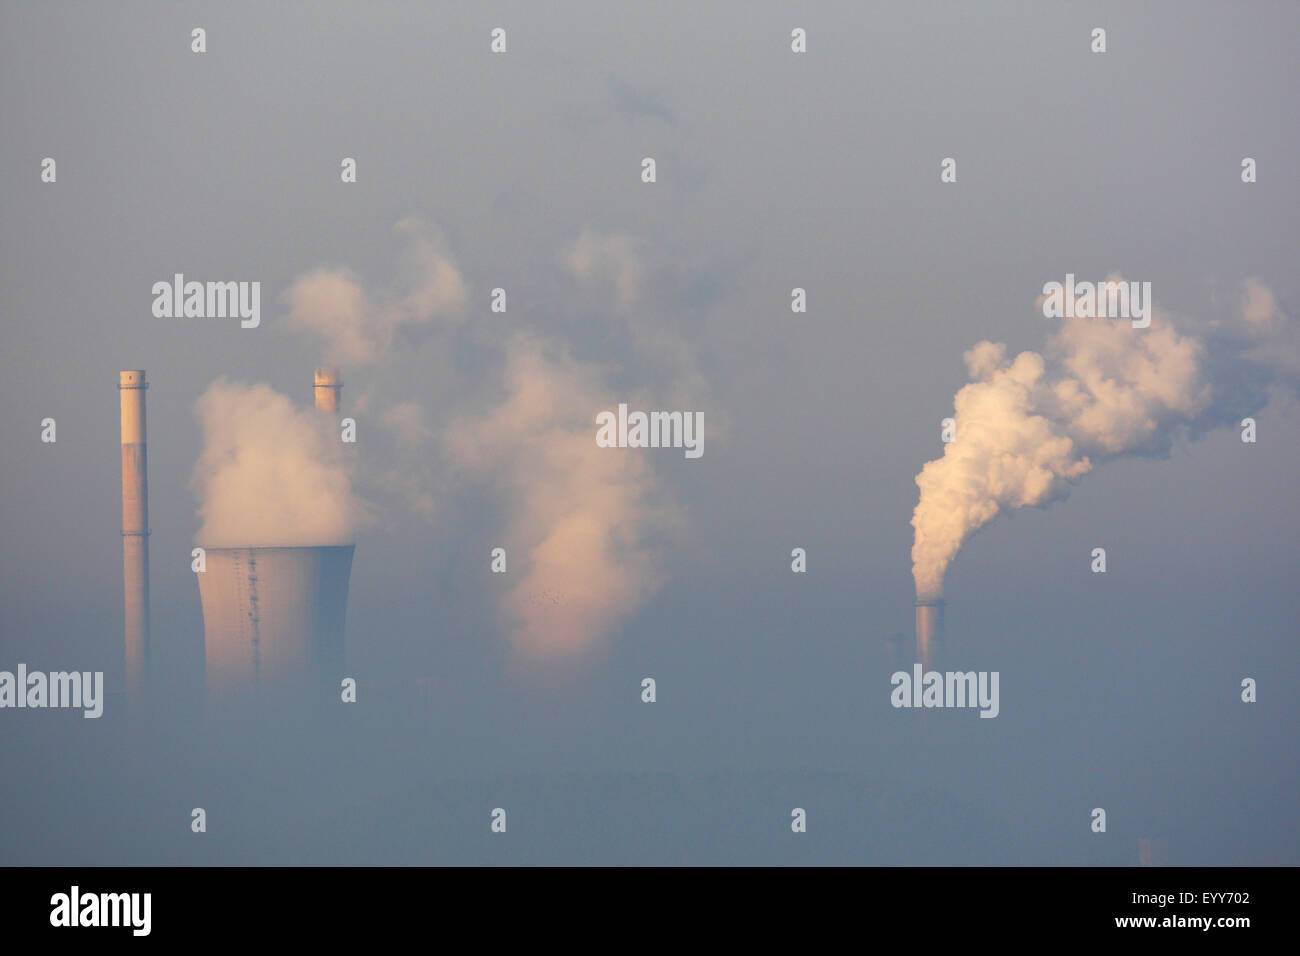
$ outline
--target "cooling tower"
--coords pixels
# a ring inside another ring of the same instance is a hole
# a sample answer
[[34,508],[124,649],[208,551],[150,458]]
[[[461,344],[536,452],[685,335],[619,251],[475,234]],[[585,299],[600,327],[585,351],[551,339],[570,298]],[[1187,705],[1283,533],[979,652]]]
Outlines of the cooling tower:
[[338,412],[341,406],[341,391],[343,384],[340,378],[338,369],[329,367],[316,367],[314,377],[314,389],[315,407],[319,410],[334,413]]
[[198,575],[204,623],[206,682],[210,696],[262,689],[339,685],[344,663],[344,623],[354,545],[320,547],[205,548],[207,569]]
[[944,639],[944,602],[940,600],[919,600],[915,601],[915,628],[917,659],[927,672],[936,663],[942,650]]
[[147,387],[144,370],[122,370],[119,377],[122,468],[122,543],[123,547],[125,670],[128,699],[136,697],[144,686],[148,667],[150,636],[149,607],[149,582],[146,415],[145,394]]

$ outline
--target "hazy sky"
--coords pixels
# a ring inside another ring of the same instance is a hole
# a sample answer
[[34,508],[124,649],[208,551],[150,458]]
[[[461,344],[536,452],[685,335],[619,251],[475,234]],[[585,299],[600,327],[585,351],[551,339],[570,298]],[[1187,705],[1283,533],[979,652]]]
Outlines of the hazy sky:
[[[347,621],[348,663],[362,690],[346,727],[202,728],[146,741],[69,713],[0,711],[0,862],[36,862],[1135,862],[1138,836],[1162,836],[1176,863],[1300,863],[1295,817],[1300,405],[1280,386],[1258,415],[1258,442],[1243,445],[1236,429],[1175,438],[1170,454],[1099,465],[1060,503],[995,519],[956,556],[945,587],[953,664],[1002,673],[1000,717],[891,709],[889,635],[912,630],[911,525],[920,466],[942,453],[938,427],[968,375],[961,354],[983,339],[1038,351],[1057,327],[1036,304],[1045,282],[1121,275],[1151,283],[1156,306],[1180,329],[1209,329],[1238,315],[1247,278],[1267,286],[1291,322],[1300,322],[1297,9],[1292,3],[980,4],[744,3],[17,5],[0,7],[0,197],[4,415],[0,417],[0,667],[103,669],[120,686],[122,661],[118,370],[147,369],[153,632],[158,663],[182,699],[197,687],[203,624],[188,554],[201,524],[192,476],[204,448],[196,404],[215,379],[266,385],[308,406],[313,367],[331,357],[323,338],[290,319],[294,282],[321,271],[348,278],[394,326],[378,353],[340,361],[371,513],[358,533]],[[541,658],[518,652],[547,633],[509,620],[552,581],[489,574],[492,547],[546,536],[559,507],[632,531],[618,566],[588,560],[558,576],[611,597],[564,621],[580,650]],[[703,411],[706,452],[598,450],[554,420],[617,405]],[[261,281],[263,323],[153,316],[151,286],[180,272],[192,279]],[[433,262],[454,268],[463,297],[418,298]],[[223,836],[196,849],[187,826],[190,806],[207,806]],[[489,809],[510,807],[512,849],[485,843]],[[807,844],[786,841],[793,806],[809,808]],[[1095,806],[1108,808],[1108,834],[1087,830]],[[1258,679],[1259,703],[1240,702],[1241,678]],[[507,29],[508,53],[489,53],[491,28]],[[790,573],[791,548],[807,549],[808,573]],[[1107,548],[1107,574],[1089,572],[1092,548]],[[942,158],[957,159],[957,183],[939,183]],[[807,289],[808,313],[790,312],[792,287]],[[790,53],[794,26],[807,29],[808,53]],[[639,701],[644,676],[659,682],[654,706]],[[357,183],[340,182],[342,158],[357,159]],[[191,53],[191,28],[207,30],[207,53]],[[42,158],[57,160],[57,183],[40,182]],[[508,312],[489,310],[494,287],[508,290]],[[1107,53],[1089,51],[1095,26],[1107,29]],[[1258,161],[1258,183],[1240,181],[1245,156]],[[57,443],[40,442],[44,417],[57,419]],[[640,182],[645,156],[657,159],[657,183]],[[427,678],[430,702],[418,707],[413,677]]]

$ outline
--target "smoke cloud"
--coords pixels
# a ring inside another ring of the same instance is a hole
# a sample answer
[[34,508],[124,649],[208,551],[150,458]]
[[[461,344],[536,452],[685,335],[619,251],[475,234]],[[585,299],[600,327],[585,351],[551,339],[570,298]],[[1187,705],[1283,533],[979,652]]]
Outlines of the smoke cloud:
[[[375,381],[354,396],[352,408],[372,403],[368,452],[355,475],[339,467],[336,435],[326,443],[295,443],[311,461],[282,467],[314,471],[331,500],[311,507],[325,527],[311,529],[311,538],[352,533],[354,514],[387,524],[415,515],[431,523],[454,521],[458,510],[442,506],[446,499],[489,491],[504,521],[498,544],[507,549],[508,573],[500,610],[515,649],[532,657],[566,656],[594,647],[642,607],[663,584],[658,558],[661,536],[672,534],[678,520],[654,478],[648,456],[595,445],[595,414],[620,400],[602,389],[603,368],[575,359],[559,343],[521,334],[494,353],[501,358],[500,402],[477,413],[467,407],[482,386],[482,372],[469,381],[453,364],[445,367],[435,419],[411,397],[371,399],[369,388],[391,391],[387,378]],[[318,269],[299,276],[286,294],[290,328],[319,336],[325,343],[324,361],[346,365],[383,365],[418,337],[449,332],[464,319],[465,285],[442,244],[414,219],[397,225],[412,240],[405,263],[410,292],[381,305],[350,269]],[[648,269],[632,236],[586,229],[563,248],[557,264],[601,301],[602,317],[616,316],[658,396],[685,391],[699,381],[691,351],[679,336],[652,323],[630,321],[632,306],[641,304]],[[234,474],[234,461],[261,460],[270,452],[288,453],[251,428],[218,437],[226,452],[208,451],[199,466],[212,470],[214,461],[226,460],[230,474],[205,484],[204,532],[244,520],[234,537],[250,534],[258,519],[235,510],[244,488],[266,481],[266,475]],[[358,487],[373,505],[362,508],[353,491]],[[228,394],[210,399],[212,414]],[[244,417],[237,409],[222,411],[232,419]]]
[[624,310],[631,308],[637,301],[646,271],[633,237],[621,232],[601,233],[585,227],[578,237],[568,249],[563,261],[567,268],[581,282],[590,284],[607,283],[612,288],[617,306]]
[[383,460],[390,463],[388,467],[378,468],[373,465],[367,476],[366,492],[373,490],[381,501],[396,503],[390,511],[417,516],[431,523],[437,512],[437,500],[446,493],[445,480],[440,471],[441,464],[436,434],[426,422],[424,409],[417,402],[407,400],[391,405],[379,414],[378,420],[382,428]]
[[333,425],[311,410],[298,411],[287,397],[262,384],[246,385],[219,378],[198,400],[195,409],[204,437],[204,449],[194,469],[191,484],[200,498],[199,513],[202,523],[196,542],[205,547],[321,546],[354,543],[357,521],[366,514],[363,503],[353,495],[346,455]]
[[416,220],[402,220],[395,228],[411,240],[402,268],[410,291],[388,303],[373,303],[353,272],[348,269],[318,269],[299,277],[285,293],[290,328],[315,334],[324,339],[326,361],[336,364],[369,365],[389,356],[401,335],[413,340],[436,319],[455,324],[463,319],[466,291],[460,272],[443,250],[435,235]]
[[1290,321],[1272,291],[1257,279],[1246,279],[1241,300],[1241,317],[1246,324],[1246,335],[1250,344],[1244,353],[1246,358],[1273,369],[1278,377],[1294,385],[1300,380],[1300,328]]
[[505,376],[507,395],[503,403],[479,417],[460,419],[449,431],[446,443],[451,459],[474,475],[499,478],[509,514],[505,536],[510,579],[516,581],[503,606],[516,648],[531,655],[577,652],[589,648],[642,606],[662,583],[655,552],[649,541],[653,529],[672,524],[672,514],[661,504],[645,457],[596,446],[594,414],[614,401],[600,390],[593,370],[563,355],[552,357],[532,338],[520,338],[511,343]]
[[1195,433],[1246,414],[1265,400],[1263,386],[1279,367],[1249,360],[1270,330],[1281,338],[1294,337],[1268,289],[1251,281],[1233,328],[1204,338],[1179,333],[1157,310],[1148,329],[1134,329],[1129,319],[1073,318],[1064,320],[1042,354],[1026,350],[1009,360],[1005,346],[982,340],[963,355],[972,380],[955,395],[955,436],[939,459],[926,463],[915,480],[921,492],[914,516],[913,574],[919,599],[940,598],[946,570],[965,541],[1002,511],[1048,504],[1067,495],[1071,485],[1099,464],[1119,456],[1167,453],[1179,427]]

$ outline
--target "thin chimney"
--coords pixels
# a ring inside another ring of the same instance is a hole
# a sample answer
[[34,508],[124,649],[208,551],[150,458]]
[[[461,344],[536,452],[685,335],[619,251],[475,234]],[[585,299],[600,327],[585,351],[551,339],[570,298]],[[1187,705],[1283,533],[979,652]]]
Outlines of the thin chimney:
[[925,600],[917,599],[915,603],[915,626],[917,661],[922,664],[923,670],[929,671],[940,657],[944,642],[944,603],[941,599]]
[[139,696],[147,678],[150,647],[150,626],[146,418],[145,392],[147,388],[144,370],[124,370],[120,372],[119,386],[121,413],[122,486],[122,527],[124,590],[124,618],[127,699]]
[[315,368],[314,385],[315,407],[319,410],[331,413],[337,413],[341,406],[341,392],[343,385],[337,368],[321,366]]

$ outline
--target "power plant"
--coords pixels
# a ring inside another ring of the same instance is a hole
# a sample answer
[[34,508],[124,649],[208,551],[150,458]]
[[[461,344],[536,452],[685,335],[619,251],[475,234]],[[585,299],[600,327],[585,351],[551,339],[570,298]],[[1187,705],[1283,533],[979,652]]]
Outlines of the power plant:
[[[206,569],[197,575],[204,622],[205,680],[209,696],[235,694],[252,690],[338,686],[345,660],[344,636],[347,601],[354,544],[326,546],[204,547]],[[314,405],[319,411],[339,412],[342,383],[336,368],[317,367],[314,376]]]
[[923,600],[918,598],[915,602],[915,632],[917,661],[921,663],[924,670],[929,671],[942,652],[944,642],[944,613],[945,603],[940,599]]
[[[274,686],[337,684],[344,666],[344,626],[354,544],[310,547],[278,546],[204,548],[203,564],[197,572],[203,617],[206,683],[209,693],[223,694]],[[137,698],[148,680],[150,649],[149,552],[147,473],[146,375],[144,370],[122,370],[119,379],[121,415],[125,673],[128,699]],[[333,413],[339,411],[342,382],[336,369],[320,367],[314,371],[315,408]]]
[[146,683],[150,650],[150,626],[146,414],[145,392],[147,387],[144,370],[122,370],[119,376],[121,427],[122,501],[122,530],[124,593],[124,626],[126,691],[129,699],[137,698]]

